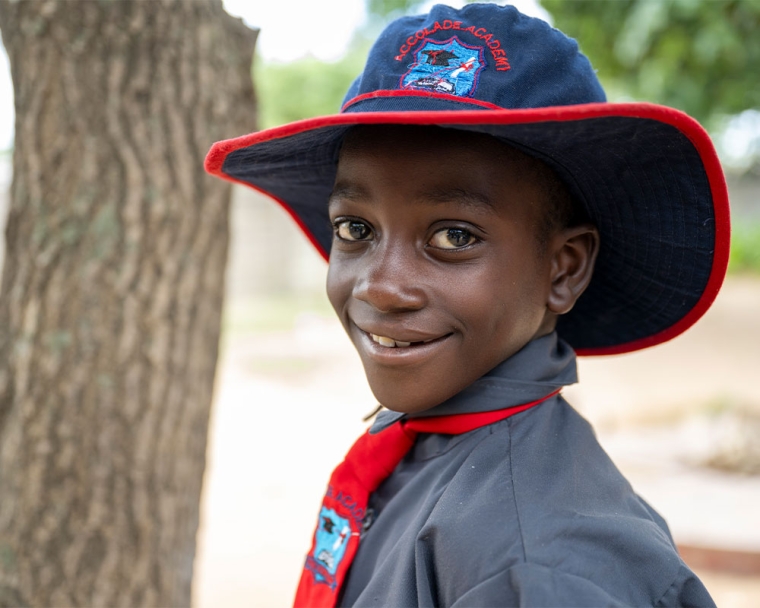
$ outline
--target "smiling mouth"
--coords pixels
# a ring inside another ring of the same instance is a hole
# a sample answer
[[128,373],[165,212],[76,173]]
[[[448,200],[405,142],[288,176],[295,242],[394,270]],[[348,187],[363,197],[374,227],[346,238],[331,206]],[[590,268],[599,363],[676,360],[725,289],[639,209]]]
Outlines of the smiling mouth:
[[401,341],[388,337],[365,332],[369,335],[372,341],[384,347],[391,348],[406,348],[418,346],[431,343],[448,337],[450,334],[422,341],[412,342]]

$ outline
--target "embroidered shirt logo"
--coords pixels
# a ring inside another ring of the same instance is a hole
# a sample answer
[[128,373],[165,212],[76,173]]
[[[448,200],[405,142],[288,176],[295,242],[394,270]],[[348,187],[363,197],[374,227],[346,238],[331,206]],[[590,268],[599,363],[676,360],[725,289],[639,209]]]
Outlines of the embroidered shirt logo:
[[349,520],[338,515],[335,510],[323,506],[319,516],[319,523],[315,535],[315,544],[313,553],[307,557],[306,568],[312,571],[315,581],[325,583],[332,587],[335,585],[335,573],[344,555],[351,532]]
[[451,39],[442,42],[424,39],[414,55],[415,61],[401,78],[400,85],[401,89],[415,89],[426,90],[458,96],[472,96],[477,86],[479,74],[485,66],[483,47],[471,46],[463,43],[454,35]]

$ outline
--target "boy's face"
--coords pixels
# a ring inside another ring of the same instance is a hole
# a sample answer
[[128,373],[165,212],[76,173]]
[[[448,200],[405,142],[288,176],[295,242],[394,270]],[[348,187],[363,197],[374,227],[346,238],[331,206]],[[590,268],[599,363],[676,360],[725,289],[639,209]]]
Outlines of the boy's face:
[[391,410],[409,413],[427,410],[450,398],[535,338],[552,331],[556,317],[546,308],[552,280],[552,256],[538,245],[537,229],[546,210],[541,187],[525,177],[514,155],[506,153],[503,145],[487,136],[431,128],[381,126],[357,129],[350,134],[342,149],[328,212],[335,229],[327,282],[327,295],[361,357],[371,389],[380,403]]

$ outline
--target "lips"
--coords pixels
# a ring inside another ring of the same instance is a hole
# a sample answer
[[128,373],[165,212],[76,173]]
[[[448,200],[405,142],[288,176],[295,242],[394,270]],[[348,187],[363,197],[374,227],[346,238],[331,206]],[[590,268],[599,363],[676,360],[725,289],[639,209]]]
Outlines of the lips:
[[370,360],[384,367],[389,366],[417,366],[433,359],[442,353],[453,333],[431,333],[405,328],[387,328],[377,325],[373,325],[370,332],[354,324],[354,342],[362,357],[367,357],[365,364]]

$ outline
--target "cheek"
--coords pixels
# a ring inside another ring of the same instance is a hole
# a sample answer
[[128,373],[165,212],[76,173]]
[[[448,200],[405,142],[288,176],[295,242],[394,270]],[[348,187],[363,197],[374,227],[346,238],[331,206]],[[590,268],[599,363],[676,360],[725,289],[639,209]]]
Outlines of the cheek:
[[506,262],[490,265],[484,271],[468,275],[465,281],[460,282],[454,293],[458,294],[456,307],[461,311],[462,317],[473,332],[472,336],[483,344],[488,344],[500,349],[505,346],[500,344],[504,339],[508,342],[522,340],[534,333],[544,316],[547,290],[538,268],[527,264],[521,268],[513,268]]
[[338,315],[342,318],[341,311],[344,307],[351,293],[353,282],[347,272],[338,259],[331,259],[328,268],[326,283],[326,293],[331,304]]
[[463,266],[456,271],[458,272],[437,284],[446,286],[440,293],[445,298],[468,319],[469,323],[482,324],[493,323],[499,316],[498,311],[511,308],[514,301],[519,297],[523,287],[510,270],[508,264],[502,263],[500,257],[485,263]]

